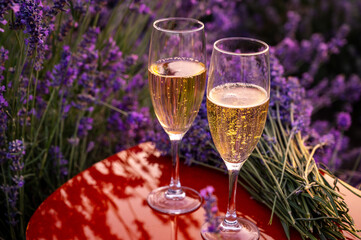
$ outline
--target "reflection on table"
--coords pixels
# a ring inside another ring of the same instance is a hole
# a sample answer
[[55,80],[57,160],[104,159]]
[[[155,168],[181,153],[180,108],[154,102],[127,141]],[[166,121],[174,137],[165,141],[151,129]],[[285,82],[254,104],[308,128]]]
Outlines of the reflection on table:
[[[149,192],[154,188],[168,184],[170,178],[171,162],[170,158],[160,156],[159,152],[149,143],[145,143],[114,155],[96,164],[74,177],[58,189],[41,204],[29,221],[27,232],[27,239],[125,239],[134,240],[155,239],[159,240],[166,239],[202,239],[199,230],[204,220],[204,210],[201,208],[192,213],[178,216],[171,216],[158,213],[154,211],[147,205],[146,198]],[[254,200],[250,196],[240,185],[237,192],[237,207],[239,215],[252,221],[259,227],[261,234],[261,239],[274,240],[287,239],[279,220],[274,218],[272,226],[268,224],[270,216],[270,210]],[[228,185],[228,178],[225,173],[198,166],[189,167],[182,164],[180,168],[181,179],[184,186],[190,186],[198,191],[208,185],[214,186],[218,201],[219,210],[226,212]],[[291,240],[301,239],[298,233],[293,230]],[[361,215],[355,222],[361,227]],[[360,200],[351,197],[356,205]]]

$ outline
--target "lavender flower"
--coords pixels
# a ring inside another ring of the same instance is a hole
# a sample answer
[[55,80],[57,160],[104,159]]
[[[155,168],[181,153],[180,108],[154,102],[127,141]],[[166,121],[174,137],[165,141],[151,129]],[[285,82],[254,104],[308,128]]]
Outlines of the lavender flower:
[[71,19],[67,20],[65,23],[64,22],[60,28],[60,30],[58,36],[58,41],[63,41],[64,39],[65,38],[72,27],[76,29],[78,27],[78,23]]
[[28,47],[28,56],[36,56],[34,65],[34,69],[38,71],[42,69],[42,63],[43,65],[45,51],[48,50],[48,46],[46,45],[46,41],[50,33],[52,25],[45,21],[46,11],[45,13],[44,7],[40,0],[34,0],[36,1],[28,0],[23,0],[19,2],[20,8],[16,15],[16,21],[14,25],[15,29],[24,29],[24,33],[29,36],[25,39],[25,42]]
[[343,74],[339,74],[332,80],[331,91],[334,96],[340,96],[345,92],[346,86],[345,79],[345,75]]
[[5,86],[1,85],[3,79],[1,79],[2,75],[3,67],[3,63],[7,57],[7,53],[6,53],[3,48],[0,48],[0,75],[1,73],[0,82],[0,151],[1,153],[1,148],[3,148],[5,143],[7,126],[8,116],[6,112],[8,106],[8,102],[5,98],[4,94],[6,90]]
[[127,73],[128,69],[126,62],[123,57],[123,53],[120,50],[115,41],[111,38],[109,38],[104,47],[100,53],[100,59],[103,60],[99,68],[98,74],[96,78],[96,83],[99,87],[101,96],[100,97],[104,102],[107,97],[117,92],[123,88],[126,84],[126,80],[128,77]]
[[23,169],[24,165],[25,164],[21,161],[23,156],[25,155],[25,147],[22,141],[20,140],[16,140],[9,142],[9,144],[7,158],[11,160],[11,164],[10,167],[11,171],[15,172],[19,172]]
[[23,176],[15,175],[12,179],[16,186],[19,188],[23,187],[25,183],[24,181],[24,177]]
[[5,69],[4,64],[5,66],[5,61],[9,59],[8,58],[9,51],[2,46],[1,45],[0,52],[0,85],[1,83],[4,79],[3,73]]
[[[213,19],[214,21],[206,22],[205,27],[206,31],[210,33],[215,33],[213,34],[208,34],[207,37],[209,39],[215,41],[222,32],[226,36],[230,31],[236,27],[240,20],[239,16],[236,9],[236,1],[220,1],[214,0],[216,1],[209,1],[208,5],[204,6],[205,10],[206,15],[207,15]],[[219,26],[222,26],[221,32]]]
[[[212,165],[221,168],[225,169],[223,162],[220,158],[219,153],[215,149],[209,129],[207,118],[206,100],[204,98],[197,116],[188,132],[187,132],[182,141],[182,146],[180,149],[180,155],[185,158],[185,162],[188,166],[196,162],[209,162],[211,158],[213,160]],[[157,148],[165,155],[170,155],[170,143],[168,135],[164,131],[157,120],[154,129],[154,134],[152,135],[150,140],[155,143]]]
[[342,99],[351,103],[354,103],[360,100],[361,92],[361,79],[358,75],[354,74],[350,76],[346,84],[345,83],[345,90],[341,98]]
[[301,19],[300,15],[296,12],[292,11],[288,11],[287,14],[288,20],[285,25],[284,28],[284,29],[286,33],[285,35],[288,37],[292,37],[294,36],[297,29],[299,23]]
[[49,155],[51,159],[53,162],[53,166],[59,168],[61,176],[65,177],[66,176],[68,175],[67,164],[68,166],[68,160],[66,160],[63,154],[58,146],[52,146],[49,150]]
[[346,38],[349,32],[350,32],[350,28],[348,25],[344,24],[338,30],[334,38],[332,38],[328,44],[328,48],[331,53],[334,54],[338,54],[340,50],[347,42]]
[[80,141],[78,137],[70,137],[72,138],[68,138],[67,140],[70,145],[74,146],[78,146],[79,145],[79,141]]
[[70,3],[70,0],[55,0],[54,3],[54,4],[50,11],[50,14],[55,15],[60,12],[64,12],[67,11],[63,8],[68,5],[69,7]]
[[208,224],[208,231],[211,232],[217,233],[219,232],[220,218],[217,218],[218,209],[217,204],[217,199],[215,195],[213,195],[214,189],[212,186],[208,186],[205,188],[200,190],[200,194],[203,198],[205,201],[203,205],[203,207],[205,211],[205,215],[206,221]]
[[15,160],[20,160],[21,157],[25,155],[25,147],[23,143],[23,141],[16,139],[18,140],[11,141],[9,144],[9,153],[8,158]]
[[345,131],[346,131],[350,128],[351,124],[351,117],[349,113],[347,112],[339,112],[337,116],[337,125],[340,130]]
[[[7,19],[6,21],[5,16],[12,6],[13,4],[13,0],[0,0],[0,22],[2,25],[6,25],[7,23]],[[0,26],[0,32],[4,32],[4,28],[3,30]]]
[[144,3],[146,1],[142,0],[134,0],[134,2],[133,0],[129,6],[129,10],[134,11],[136,11],[141,14],[149,14],[151,13],[151,9]]
[[89,131],[92,129],[93,125],[93,119],[89,117],[85,117],[81,118],[78,129],[78,136],[82,138],[83,137],[87,136]]
[[[224,165],[219,156],[219,153],[215,149],[209,129],[207,118],[206,99],[204,98],[197,116],[190,129],[187,133],[182,141],[181,155],[185,157],[185,163],[189,165],[195,161],[202,162],[208,162],[210,158],[214,160],[213,165],[220,168],[225,168]],[[169,146],[168,149],[169,152]]]
[[[130,112],[126,118],[120,116],[116,114],[112,114],[112,118],[108,121],[110,125],[115,119],[119,125],[118,126],[118,131],[123,132],[121,133],[125,138],[119,141],[118,140],[117,149],[118,151],[122,150],[131,146],[138,143],[148,141],[151,134],[150,130],[152,125],[152,121],[149,115],[149,109],[144,107],[139,112],[137,111]],[[130,138],[133,141],[129,141]]]
[[55,65],[53,70],[49,75],[49,76],[52,81],[51,85],[55,87],[60,87],[65,90],[60,91],[62,92],[61,93],[68,88],[72,86],[75,79],[76,79],[77,75],[77,69],[73,66],[72,55],[71,51],[69,46],[65,45],[63,48],[63,50],[59,64]]
[[94,141],[90,141],[88,144],[86,151],[87,153],[92,151],[95,145]]
[[328,133],[320,136],[318,141],[323,144],[323,147],[317,150],[314,156],[316,162],[323,164],[327,167],[333,171],[340,168],[343,161],[338,154],[345,151],[348,147],[349,141],[349,137],[345,136],[339,131],[333,128],[328,130]]
[[90,0],[84,0],[86,1],[80,0],[75,0],[71,3],[73,3],[73,9],[81,14],[85,14],[86,12],[87,7],[86,7],[89,3]]
[[89,105],[93,104],[94,100],[97,96],[100,91],[99,87],[96,84],[96,79],[99,73],[97,69],[98,65],[99,56],[99,52],[96,48],[96,43],[99,32],[99,28],[91,28],[84,34],[83,39],[80,44],[77,52],[72,59],[74,68],[72,71],[76,76],[78,80],[77,84],[81,86],[81,91],[73,102],[72,105],[77,108],[84,110],[91,111],[94,109]]
[[16,207],[19,193],[19,189],[23,187],[25,183],[24,178],[21,174],[24,164],[21,160],[25,154],[25,146],[21,140],[14,140],[9,143],[8,152],[6,157],[11,161],[10,169],[11,173],[11,178],[14,185],[3,185],[0,187],[7,196],[8,198],[8,202],[10,206],[9,213],[10,211],[10,217],[8,215],[9,223],[14,226],[19,222],[16,218],[19,213]]
[[91,1],[90,8],[90,12],[94,14],[98,13],[99,12],[106,6],[107,2],[107,0],[89,0]]
[[[143,89],[142,89],[146,82],[142,74],[136,74],[124,87],[124,94],[121,100],[113,100],[112,105],[117,108],[129,114],[123,114],[117,111],[112,111],[108,120],[108,124],[107,128],[120,133],[113,136],[117,139],[117,151],[122,150],[135,144],[146,141],[152,140],[153,132],[153,121],[150,116],[148,107],[139,107],[138,97]],[[121,134],[125,137],[119,140],[118,134]],[[130,142],[129,139],[133,139]]]
[[8,218],[7,220],[10,225],[15,226],[19,223],[18,222],[17,216],[20,214],[18,210],[17,209],[17,204],[19,193],[18,185],[13,186],[7,185],[1,185],[0,188],[8,198],[8,202],[10,207],[9,210],[9,214],[5,212],[5,216],[9,217]]

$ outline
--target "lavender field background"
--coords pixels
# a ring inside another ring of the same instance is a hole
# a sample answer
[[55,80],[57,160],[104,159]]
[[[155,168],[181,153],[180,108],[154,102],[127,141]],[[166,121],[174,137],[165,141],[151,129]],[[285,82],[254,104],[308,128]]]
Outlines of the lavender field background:
[[[258,38],[271,45],[271,97],[270,108],[277,106],[283,124],[293,131],[301,134],[305,145],[310,149],[319,145],[314,157],[320,167],[326,168],[345,181],[360,189],[361,177],[361,78],[361,0],[339,1],[292,0],[287,2],[272,0],[212,1],[185,0],[170,1],[66,0],[62,1],[20,0],[0,0],[0,239],[24,239],[27,222],[40,203],[58,187],[73,176],[96,162],[122,150],[146,141],[154,141],[165,154],[169,153],[168,137],[162,130],[154,116],[147,88],[147,56],[151,25],[155,19],[173,16],[192,17],[205,23],[208,60],[211,54],[213,42],[217,39],[230,36],[242,36]],[[208,127],[204,102],[195,121],[182,143],[181,152],[186,164],[206,163],[221,168],[223,164],[214,148]],[[264,140],[271,142],[276,140],[264,136]]]

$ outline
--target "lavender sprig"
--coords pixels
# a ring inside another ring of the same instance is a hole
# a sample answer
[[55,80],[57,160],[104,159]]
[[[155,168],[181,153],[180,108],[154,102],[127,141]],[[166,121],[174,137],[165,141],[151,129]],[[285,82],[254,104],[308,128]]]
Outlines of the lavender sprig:
[[219,226],[221,222],[221,220],[217,215],[218,213],[217,198],[214,194],[213,196],[214,190],[215,189],[211,186],[207,186],[206,188],[200,190],[200,195],[203,197],[204,201],[203,207],[205,211],[205,220],[208,224],[208,232],[215,233],[219,233],[220,231]]

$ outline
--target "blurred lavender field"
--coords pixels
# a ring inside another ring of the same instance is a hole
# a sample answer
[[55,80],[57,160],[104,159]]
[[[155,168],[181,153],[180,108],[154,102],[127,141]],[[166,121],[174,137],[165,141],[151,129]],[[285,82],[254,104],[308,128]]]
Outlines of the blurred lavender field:
[[[217,39],[229,36],[246,36],[261,39],[271,45],[271,108],[280,105],[279,113],[283,124],[293,131],[301,133],[305,144],[308,148],[321,144],[314,157],[319,165],[329,169],[341,178],[355,186],[361,184],[361,100],[361,25],[361,0],[339,1],[307,1],[292,0],[285,3],[274,0],[212,1],[183,0],[172,1],[62,0],[49,1],[33,0],[0,0],[0,190],[0,238],[25,239],[24,235],[27,222],[37,207],[47,196],[68,179],[92,164],[121,150],[145,141],[155,141],[159,149],[169,153],[168,138],[155,119],[148,95],[147,82],[147,50],[152,23],[155,19],[172,16],[192,17],[205,22],[207,42],[207,52],[210,57],[213,42]],[[205,104],[203,104],[193,126],[186,135],[182,145],[182,155],[188,164],[203,162],[222,168],[223,166],[213,145],[208,128]]]

